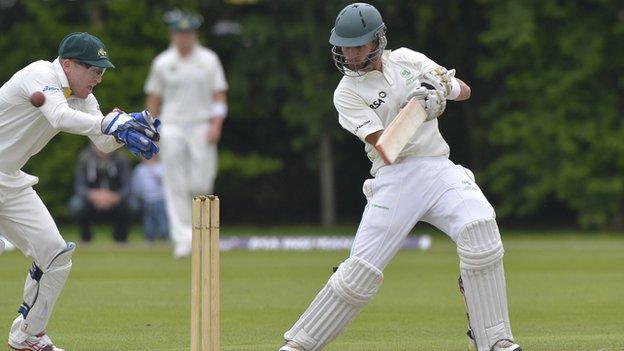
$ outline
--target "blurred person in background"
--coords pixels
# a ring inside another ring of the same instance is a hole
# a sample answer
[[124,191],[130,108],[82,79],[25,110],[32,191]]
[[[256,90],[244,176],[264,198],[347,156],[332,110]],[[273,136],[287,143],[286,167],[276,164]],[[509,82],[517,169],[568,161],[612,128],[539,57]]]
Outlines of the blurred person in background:
[[162,163],[158,161],[158,156],[148,160],[144,160],[134,168],[132,179],[132,196],[139,201],[142,218],[144,234],[149,242],[153,242],[157,239],[168,240],[168,223],[164,193],[162,186]]
[[161,138],[161,160],[163,164],[163,183],[171,236],[174,246],[174,258],[188,257],[191,251],[192,225],[192,212],[191,205],[193,196],[212,194],[217,171],[217,144],[220,140],[223,122],[227,114],[226,93],[228,86],[222,65],[216,53],[200,44],[198,40],[198,29],[203,21],[200,15],[178,10],[166,12],[165,19],[170,29],[170,47],[155,58],[145,85],[147,97],[146,105],[149,112],[162,121]]
[[24,285],[23,301],[13,322],[9,333],[8,346],[15,350],[48,351],[63,351],[54,345],[47,333],[46,328],[56,302],[65,284],[72,266],[72,256],[76,248],[75,244],[64,240],[47,208],[33,188],[38,181],[37,177],[27,174],[21,170],[31,157],[43,149],[54,136],[61,132],[87,136],[102,152],[110,152],[124,145],[133,153],[150,159],[159,150],[154,142],[159,138],[155,127],[146,121],[143,113],[128,114],[116,110],[104,116],[93,93],[95,87],[100,83],[106,70],[114,67],[109,58],[106,48],[100,39],[86,32],[69,34],[60,43],[57,57],[53,62],[40,60],[30,64],[13,75],[0,89],[0,233],[7,237],[22,253],[33,260]]
[[74,194],[70,202],[70,212],[78,221],[80,229],[80,237],[83,242],[87,243],[92,240],[92,223],[97,220],[102,220],[113,224],[113,237],[116,242],[122,243],[127,241],[129,225],[131,218],[130,204],[131,174],[130,161],[124,153],[114,151],[106,154],[92,144],[80,153],[74,179]]
[[[343,76],[333,95],[340,125],[363,141],[365,152],[372,163],[371,178],[364,181],[363,190],[367,203],[348,258],[342,262],[302,315],[284,335],[285,343],[279,351],[319,351],[335,339],[369,302],[380,288],[384,278],[383,271],[399,250],[406,237],[419,220],[430,223],[446,234],[456,245],[460,266],[460,290],[464,297],[468,318],[468,343],[472,351],[521,351],[521,347],[514,342],[509,319],[503,258],[504,251],[493,208],[480,190],[471,171],[449,160],[450,149],[439,131],[437,118],[445,111],[447,100],[464,101],[470,98],[471,88],[455,76],[455,71],[446,69],[421,53],[404,47],[394,50],[386,50],[386,26],[379,11],[369,4],[355,3],[345,7],[338,15],[329,39],[335,65]],[[409,140],[394,163],[387,165],[374,147],[384,131],[411,98],[417,98],[426,113],[426,120]]]

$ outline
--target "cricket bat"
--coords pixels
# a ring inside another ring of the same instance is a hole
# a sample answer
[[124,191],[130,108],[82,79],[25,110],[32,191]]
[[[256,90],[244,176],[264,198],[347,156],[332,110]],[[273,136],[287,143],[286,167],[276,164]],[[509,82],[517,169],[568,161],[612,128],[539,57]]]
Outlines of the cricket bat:
[[394,162],[409,140],[414,134],[426,118],[426,112],[416,97],[413,97],[397,115],[382,133],[375,146],[376,149],[386,164],[389,165]]

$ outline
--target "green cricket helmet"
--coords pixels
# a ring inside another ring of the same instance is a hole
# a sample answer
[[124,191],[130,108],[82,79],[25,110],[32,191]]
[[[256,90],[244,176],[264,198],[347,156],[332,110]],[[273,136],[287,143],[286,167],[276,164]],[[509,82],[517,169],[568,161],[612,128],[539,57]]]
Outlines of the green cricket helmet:
[[[371,70],[376,60],[380,58],[387,43],[385,35],[386,31],[386,27],[379,12],[374,6],[364,3],[354,3],[347,6],[339,13],[337,17],[328,42],[333,45],[332,52],[334,61],[339,71],[346,75],[360,75]],[[369,54],[365,60],[359,62],[347,63],[345,57],[342,52],[342,47],[356,47],[364,45],[374,41],[377,45],[375,49]]]

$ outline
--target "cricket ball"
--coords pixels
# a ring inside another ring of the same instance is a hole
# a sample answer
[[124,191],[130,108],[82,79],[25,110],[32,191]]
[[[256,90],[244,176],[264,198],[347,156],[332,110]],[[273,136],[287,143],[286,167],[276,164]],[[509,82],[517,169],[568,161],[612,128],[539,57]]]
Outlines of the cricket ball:
[[45,96],[42,92],[38,91],[36,92],[35,92],[31,95],[30,100],[31,104],[35,107],[39,107],[43,105],[45,102]]

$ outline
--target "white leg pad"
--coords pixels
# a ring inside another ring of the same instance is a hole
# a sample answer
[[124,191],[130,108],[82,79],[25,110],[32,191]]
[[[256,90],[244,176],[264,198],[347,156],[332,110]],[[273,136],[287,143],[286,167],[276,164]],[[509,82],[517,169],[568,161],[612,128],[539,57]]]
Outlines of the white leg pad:
[[48,322],[54,306],[64,286],[69,274],[72,264],[71,258],[75,250],[75,243],[68,243],[66,248],[56,255],[48,266],[44,268],[40,268],[34,262],[27,276],[24,289],[24,301],[19,309],[23,319],[19,328],[20,335],[12,335],[12,339],[18,341],[28,335],[36,335],[44,331]]
[[457,250],[460,260],[460,267],[469,319],[469,324],[475,337],[478,351],[488,351],[499,339],[513,339],[508,314],[505,277],[502,259],[504,251],[497,225],[494,219],[485,219],[470,223],[460,233],[457,243]]
[[338,269],[330,278],[325,287],[321,290],[305,312],[289,331],[284,334],[284,338],[300,346],[306,351],[314,351],[321,350],[325,345],[333,340],[356,316],[359,312],[372,298],[379,289],[383,280],[383,274],[380,270],[364,260],[357,257],[350,257],[340,265]]

